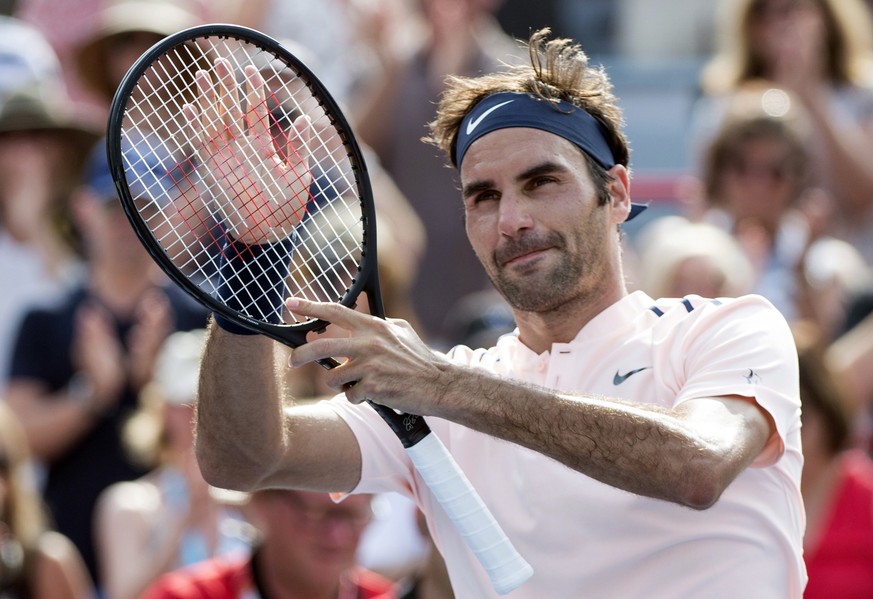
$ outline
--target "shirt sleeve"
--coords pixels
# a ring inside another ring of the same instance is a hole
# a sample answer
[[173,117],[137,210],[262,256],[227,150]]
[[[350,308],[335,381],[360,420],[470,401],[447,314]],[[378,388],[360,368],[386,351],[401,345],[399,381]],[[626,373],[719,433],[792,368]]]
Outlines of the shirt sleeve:
[[412,465],[400,441],[387,424],[368,404],[354,405],[347,401],[345,395],[341,394],[324,403],[338,414],[351,429],[360,447],[362,462],[361,479],[351,493],[376,493],[393,491],[408,496],[413,495],[417,484]]
[[797,354],[791,331],[783,316],[766,299],[752,295],[707,306],[691,323],[675,349],[681,357],[685,380],[679,391],[675,405],[696,398],[737,395],[751,398],[772,417],[775,428],[764,449],[752,465],[758,467],[769,466],[776,462],[785,450],[786,439],[795,437],[800,425],[800,407]]

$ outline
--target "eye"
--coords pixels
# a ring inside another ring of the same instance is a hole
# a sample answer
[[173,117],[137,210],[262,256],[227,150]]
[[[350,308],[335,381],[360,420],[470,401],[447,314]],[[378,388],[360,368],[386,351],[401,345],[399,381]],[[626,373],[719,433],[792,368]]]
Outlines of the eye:
[[474,195],[470,198],[469,203],[473,205],[480,204],[484,202],[493,201],[499,200],[500,194],[495,190],[487,190]]
[[554,177],[548,176],[540,176],[533,178],[529,181],[528,186],[529,189],[536,189],[544,186],[551,183],[556,183],[557,181]]

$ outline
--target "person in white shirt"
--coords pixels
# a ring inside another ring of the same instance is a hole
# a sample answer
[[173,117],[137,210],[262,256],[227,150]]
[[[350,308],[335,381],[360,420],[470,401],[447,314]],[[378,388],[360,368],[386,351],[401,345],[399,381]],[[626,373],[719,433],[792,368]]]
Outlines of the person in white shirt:
[[496,597],[485,574],[414,469],[398,441],[364,399],[426,417],[535,573],[510,597],[801,597],[806,578],[801,555],[804,513],[799,487],[802,464],[796,351],[785,319],[762,297],[653,299],[640,292],[628,293],[622,272],[621,224],[642,210],[631,202],[628,145],[608,79],[570,40],[552,39],[546,29],[530,37],[531,65],[477,78],[453,78],[439,105],[430,138],[459,167],[467,235],[487,274],[512,308],[518,328],[489,349],[456,348],[444,354],[431,350],[403,320],[384,320],[338,306],[288,298],[286,307],[297,314],[323,319],[348,331],[348,337],[320,338],[293,350],[288,363],[295,368],[332,355],[347,359],[325,375],[340,396],[314,406],[296,405],[283,392],[273,361],[274,343],[262,336],[234,334],[213,324],[202,364],[197,423],[197,454],[203,475],[214,485],[245,490],[272,487],[303,488],[346,493],[397,491],[414,497],[446,562],[455,595],[464,598]]

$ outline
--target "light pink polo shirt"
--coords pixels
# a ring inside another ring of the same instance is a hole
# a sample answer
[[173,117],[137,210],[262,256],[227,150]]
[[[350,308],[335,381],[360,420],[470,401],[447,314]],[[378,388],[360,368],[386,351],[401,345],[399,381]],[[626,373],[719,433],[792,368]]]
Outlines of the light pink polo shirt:
[[[774,419],[777,431],[753,466],[740,474],[711,509],[699,511],[619,490],[594,480],[535,452],[441,419],[427,420],[457,461],[520,553],[533,565],[535,575],[507,597],[532,599],[741,597],[745,599],[800,598],[806,579],[801,550],[805,518],[799,487],[802,465],[796,352],[786,320],[760,296],[715,300],[694,297],[655,301],[638,291],[614,304],[588,323],[571,343],[553,345],[551,351],[536,356],[513,335],[504,335],[493,349],[474,351],[461,346],[448,353],[453,361],[559,391],[588,393],[670,408],[692,398],[734,395],[753,397]],[[349,405],[340,395],[329,403],[348,422],[357,437],[363,455],[362,478],[355,492],[395,491],[412,495],[423,511],[446,563],[458,599],[497,597],[484,573],[410,464],[398,440],[370,407]]]

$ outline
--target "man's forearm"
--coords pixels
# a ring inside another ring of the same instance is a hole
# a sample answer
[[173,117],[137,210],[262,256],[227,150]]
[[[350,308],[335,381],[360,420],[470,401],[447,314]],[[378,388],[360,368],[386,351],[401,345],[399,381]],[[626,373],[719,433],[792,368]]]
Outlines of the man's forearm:
[[196,438],[197,458],[204,477],[212,484],[219,487],[243,490],[253,489],[269,474],[283,454],[286,436],[283,414],[283,390],[274,366],[274,341],[259,335],[233,335],[212,324],[202,360],[198,392]]
[[[464,374],[456,378],[439,403],[439,415],[486,433],[518,444],[552,457],[567,466],[609,485],[635,493],[699,508],[711,506],[725,487],[756,455],[767,436],[757,425],[750,434],[744,421],[748,414],[743,400],[739,400],[740,414],[714,401],[705,417],[719,425],[711,427],[695,425],[701,418],[684,421],[679,411],[673,412],[654,406],[625,403],[616,399],[585,396],[572,397],[547,390],[503,380],[485,373],[463,369]],[[748,441],[746,434],[755,438]]]

